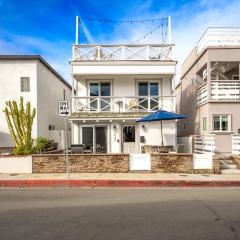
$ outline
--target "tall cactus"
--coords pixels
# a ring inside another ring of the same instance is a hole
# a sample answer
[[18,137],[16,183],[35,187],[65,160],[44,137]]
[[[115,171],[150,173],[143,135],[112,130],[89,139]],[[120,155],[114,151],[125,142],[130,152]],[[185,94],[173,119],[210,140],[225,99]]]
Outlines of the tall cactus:
[[32,153],[33,149],[32,128],[34,118],[36,114],[36,110],[34,107],[31,111],[31,106],[30,102],[26,102],[26,107],[24,107],[23,97],[20,97],[20,101],[19,106],[15,100],[13,101],[7,101],[6,104],[4,111],[9,129],[11,135],[16,146],[15,153],[20,154],[27,154]]

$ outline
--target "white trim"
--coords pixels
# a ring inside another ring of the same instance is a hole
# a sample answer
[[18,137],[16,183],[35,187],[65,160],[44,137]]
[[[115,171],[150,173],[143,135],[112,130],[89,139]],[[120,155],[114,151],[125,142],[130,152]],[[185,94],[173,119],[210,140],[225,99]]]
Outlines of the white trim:
[[[223,113],[217,114],[219,113],[213,113],[215,114],[211,114],[211,125],[212,123],[211,129],[212,131],[210,132],[215,133],[225,133],[232,132],[232,114],[227,113]],[[221,130],[222,128],[222,124],[221,126],[222,121],[222,117],[225,116],[229,117],[228,118],[228,129],[225,131]],[[216,116],[220,116],[220,130],[214,130],[214,117]]]

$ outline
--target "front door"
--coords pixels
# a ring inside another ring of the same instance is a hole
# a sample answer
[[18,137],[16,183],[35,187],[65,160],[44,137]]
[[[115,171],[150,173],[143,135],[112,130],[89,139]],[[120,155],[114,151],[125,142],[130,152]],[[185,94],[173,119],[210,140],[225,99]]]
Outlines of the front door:
[[136,125],[123,125],[122,128],[122,135],[123,149],[123,153],[138,153],[137,135],[137,130]]

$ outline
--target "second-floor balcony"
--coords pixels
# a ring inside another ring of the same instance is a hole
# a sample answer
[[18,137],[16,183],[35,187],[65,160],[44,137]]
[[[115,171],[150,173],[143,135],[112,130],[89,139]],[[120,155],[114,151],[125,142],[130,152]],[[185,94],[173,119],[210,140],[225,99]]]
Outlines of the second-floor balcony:
[[228,102],[235,101],[240,101],[240,81],[238,80],[212,80],[210,86],[210,94],[208,94],[208,90],[207,83],[205,83],[198,88],[197,93],[197,105],[203,104],[209,100],[214,101]]
[[153,97],[145,96],[141,96],[137,97],[133,96],[119,97],[109,97],[105,96],[100,97],[96,97],[74,97],[72,100],[73,105],[72,109],[72,113],[87,113],[103,112],[126,113],[134,113],[153,112],[162,109],[170,111],[175,111],[175,97],[171,96],[151,96]]

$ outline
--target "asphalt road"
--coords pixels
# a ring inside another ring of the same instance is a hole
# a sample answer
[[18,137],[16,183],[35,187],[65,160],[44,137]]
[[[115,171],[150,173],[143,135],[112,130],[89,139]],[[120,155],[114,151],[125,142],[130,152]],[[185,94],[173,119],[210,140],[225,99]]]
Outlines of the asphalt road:
[[141,239],[147,240],[156,239],[164,240],[169,239],[185,240],[190,239],[210,240],[217,239],[217,240],[240,239],[240,188],[216,189],[183,189],[179,188],[177,189],[0,189],[0,239],[5,240],[15,239],[25,240],[52,239],[50,240],[92,239],[96,240]]

